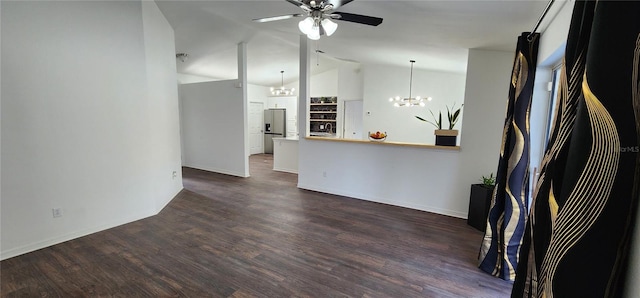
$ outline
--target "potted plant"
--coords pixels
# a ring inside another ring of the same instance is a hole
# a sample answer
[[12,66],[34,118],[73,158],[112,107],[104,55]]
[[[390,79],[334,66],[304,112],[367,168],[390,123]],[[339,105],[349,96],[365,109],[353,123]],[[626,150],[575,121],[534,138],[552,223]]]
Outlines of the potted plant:
[[472,184],[471,188],[467,224],[479,230],[484,232],[486,228],[487,219],[495,186],[495,178],[492,173],[488,176],[483,176],[480,180],[482,184]]
[[448,129],[442,129],[442,112],[440,111],[437,118],[431,110],[430,110],[433,120],[433,122],[418,116],[414,116],[420,120],[430,124],[436,127],[434,133],[436,137],[436,145],[445,146],[456,146],[457,140],[458,130],[453,129],[455,125],[459,120],[460,113],[463,106],[463,104],[457,109],[455,109],[455,102],[450,109],[447,105],[447,119],[449,123]]

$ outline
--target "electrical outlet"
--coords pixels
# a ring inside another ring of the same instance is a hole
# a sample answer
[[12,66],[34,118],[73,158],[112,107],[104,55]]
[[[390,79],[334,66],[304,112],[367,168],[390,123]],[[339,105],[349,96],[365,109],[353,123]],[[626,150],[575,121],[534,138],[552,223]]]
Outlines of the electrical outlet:
[[172,177],[174,180],[177,176],[177,171],[173,171],[172,173]]
[[323,177],[326,178],[327,176],[327,175],[326,171],[323,171]]
[[53,208],[52,211],[53,218],[55,218],[62,217],[63,213],[62,208]]

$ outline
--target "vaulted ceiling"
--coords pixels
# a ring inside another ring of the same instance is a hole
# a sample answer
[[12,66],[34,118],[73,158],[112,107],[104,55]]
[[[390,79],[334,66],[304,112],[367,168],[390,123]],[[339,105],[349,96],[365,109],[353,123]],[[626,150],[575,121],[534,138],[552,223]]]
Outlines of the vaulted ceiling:
[[[318,72],[335,67],[337,61],[344,60],[365,63],[401,66],[409,68],[409,59],[416,60],[415,68],[439,70],[455,72],[465,72],[468,49],[514,50],[517,36],[522,32],[530,30],[546,6],[547,0],[476,1],[378,1],[356,0],[341,7],[337,11],[380,17],[384,19],[382,24],[376,27],[341,21],[335,34],[329,37],[325,36],[311,45],[325,53],[313,58],[313,71]],[[189,53],[189,59],[184,62],[178,61],[178,72],[221,79],[237,79],[237,43],[246,42],[248,49],[248,79],[250,83],[268,86],[280,84],[280,71],[285,70],[285,82],[298,80],[298,53],[300,34],[298,27],[299,18],[263,23],[252,22],[252,19],[287,14],[300,13],[301,9],[284,0],[240,1],[166,1],[158,0],[157,4],[175,30],[176,52]]]

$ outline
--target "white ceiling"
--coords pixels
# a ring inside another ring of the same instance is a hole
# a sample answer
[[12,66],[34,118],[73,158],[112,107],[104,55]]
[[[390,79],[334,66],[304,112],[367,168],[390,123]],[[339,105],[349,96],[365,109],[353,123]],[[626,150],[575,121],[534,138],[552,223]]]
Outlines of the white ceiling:
[[[416,60],[415,68],[465,72],[468,49],[475,48],[511,51],[515,49],[516,38],[521,32],[531,30],[546,5],[548,0],[472,1],[384,1],[356,0],[336,10],[384,18],[383,24],[376,27],[341,21],[335,34],[330,37],[323,36],[317,44],[312,45],[327,53],[314,58],[312,63],[314,73],[335,67],[338,58],[366,63],[381,64],[409,67],[409,59]],[[296,81],[298,76],[298,51],[300,34],[297,25],[301,18],[264,23],[255,23],[251,19],[287,14],[300,13],[301,9],[283,0],[241,1],[168,1],[156,0],[157,4],[175,30],[176,52],[189,53],[189,59],[185,62],[178,61],[178,72],[221,79],[237,79],[237,43],[246,42],[248,49],[248,83],[267,86],[280,84],[280,71],[284,70],[285,82]]]

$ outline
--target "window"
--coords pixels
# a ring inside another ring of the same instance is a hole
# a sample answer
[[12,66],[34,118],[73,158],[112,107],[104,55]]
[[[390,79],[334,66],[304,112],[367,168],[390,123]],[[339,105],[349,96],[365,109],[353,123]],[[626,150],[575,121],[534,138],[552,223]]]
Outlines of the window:
[[552,86],[551,91],[548,112],[547,125],[545,139],[545,147],[547,146],[550,136],[551,130],[553,125],[555,110],[559,93],[560,81],[562,67],[562,63],[553,68],[552,73],[552,83],[551,81]]

